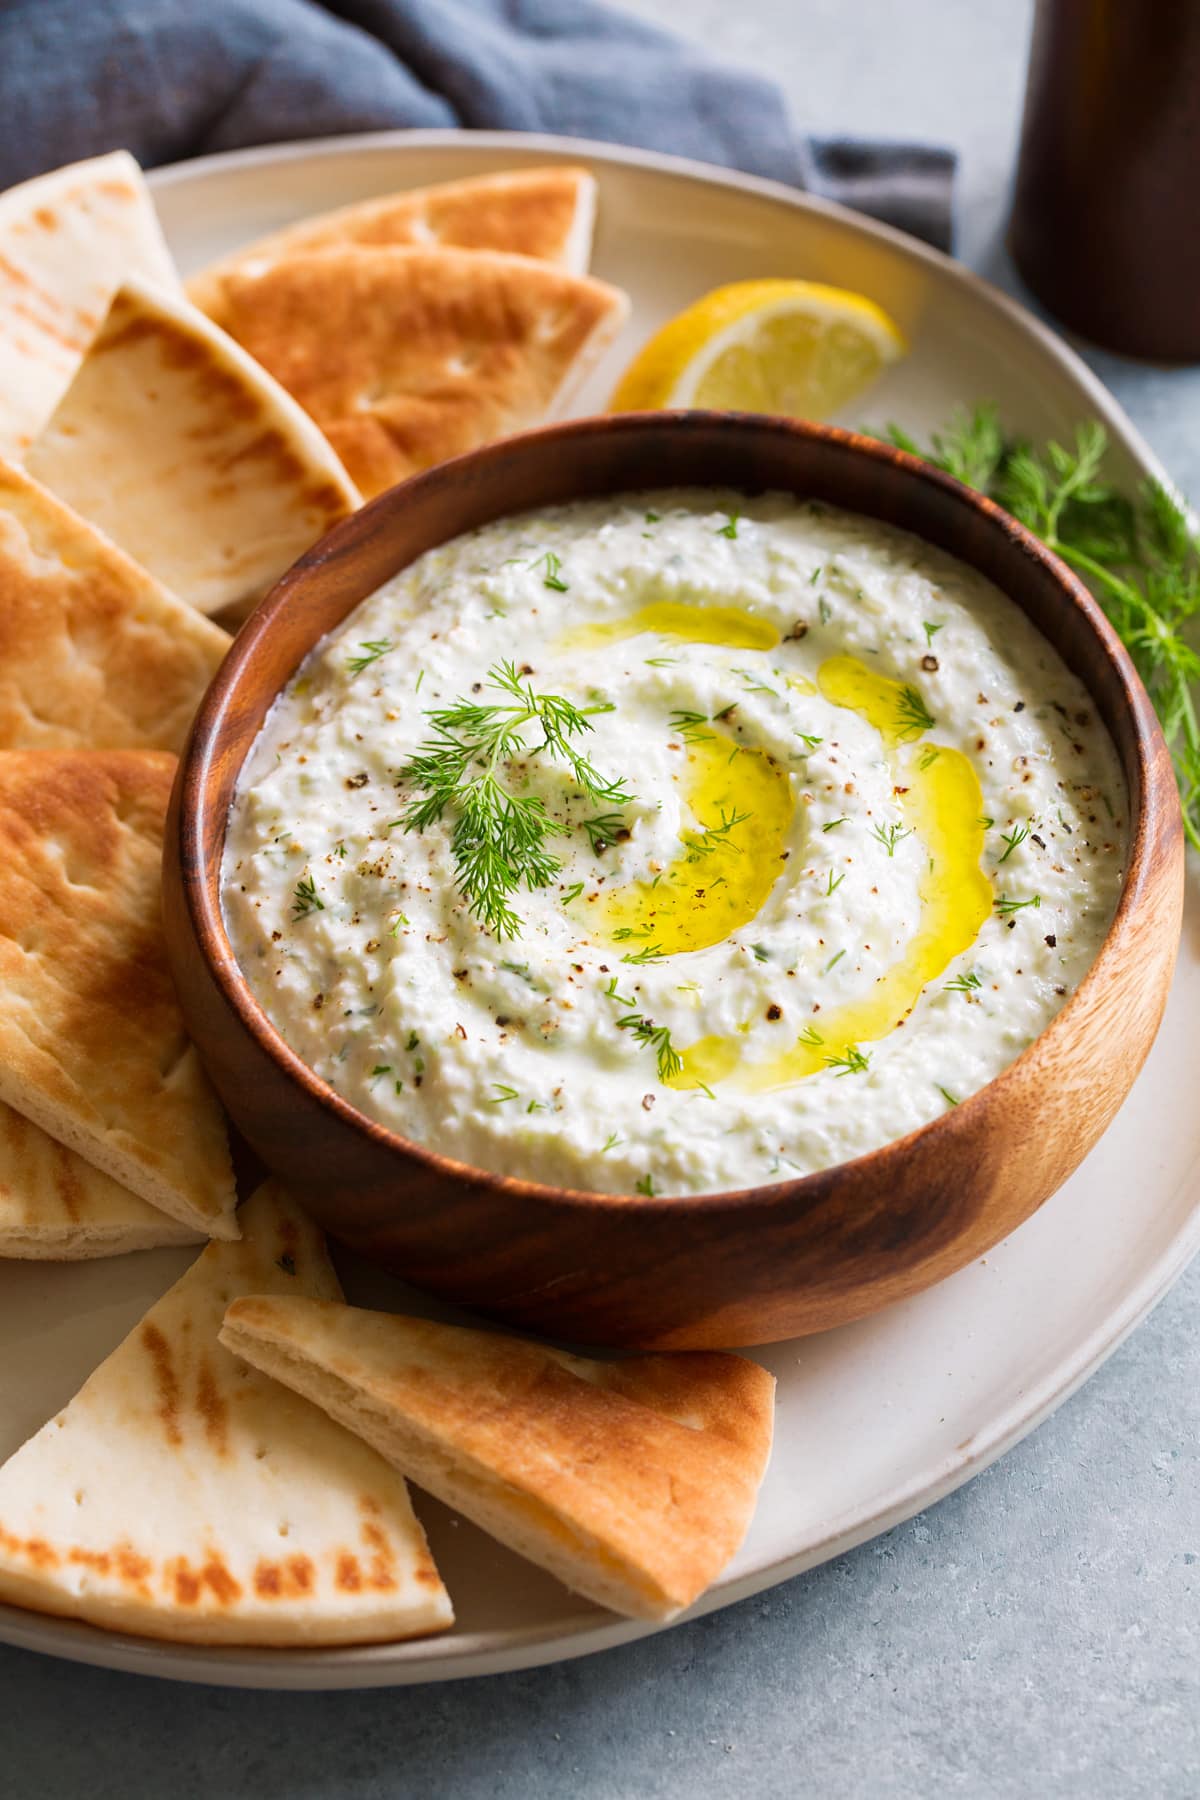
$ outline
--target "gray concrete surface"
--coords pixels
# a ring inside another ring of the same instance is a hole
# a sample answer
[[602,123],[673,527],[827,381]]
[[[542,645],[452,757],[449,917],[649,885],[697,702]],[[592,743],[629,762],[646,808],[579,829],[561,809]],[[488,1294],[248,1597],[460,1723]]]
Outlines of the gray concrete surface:
[[[1068,1800],[1172,1800],[1200,1793],[1200,1267],[1195,1267],[1108,1365],[1042,1429],[969,1487],[879,1541],[763,1597],[642,1644],[557,1668],[439,1688],[328,1696],[245,1694],[146,1683],[0,1650],[0,1794],[7,1800],[125,1800],[137,1796],[366,1800],[404,1795],[442,1800],[696,1800],[800,1796],[823,1800]],[[818,128],[942,138],[962,149],[962,247],[968,261],[1013,287],[999,242],[1030,14],[1026,0],[699,0],[686,7],[633,0],[632,11],[667,20],[786,84],[798,118]],[[1154,372],[1098,356],[1092,359],[1185,488],[1200,497],[1200,372]]]

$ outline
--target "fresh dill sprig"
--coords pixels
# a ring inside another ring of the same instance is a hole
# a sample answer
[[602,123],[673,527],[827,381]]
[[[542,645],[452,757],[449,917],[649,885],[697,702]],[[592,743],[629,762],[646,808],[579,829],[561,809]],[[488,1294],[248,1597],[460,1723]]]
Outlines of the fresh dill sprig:
[[838,1079],[850,1073],[859,1074],[868,1071],[870,1060],[870,1053],[864,1053],[858,1046],[850,1044],[840,1056],[825,1056],[825,1065],[837,1069]]
[[510,661],[491,667],[488,684],[509,697],[503,703],[483,704],[460,698],[453,706],[428,713],[434,731],[401,772],[401,779],[426,792],[413,798],[403,815],[405,831],[421,831],[450,810],[454,815],[451,844],[460,892],[482,924],[499,938],[518,935],[522,923],[508,899],[519,887],[544,887],[558,874],[562,863],[547,848],[550,837],[566,835],[566,828],[551,818],[539,797],[515,794],[500,780],[500,767],[527,751],[522,732],[535,721],[544,736],[538,749],[566,762],[580,791],[594,802],[621,804],[631,799],[622,782],[606,780],[569,740],[592,728],[589,715],[612,710],[608,701],[581,709],[560,695],[537,694]]
[[1006,917],[1020,910],[1031,907],[1040,909],[1041,903],[1041,895],[1037,894],[1025,899],[1010,898],[1007,894],[1001,894],[994,900],[994,909],[1001,917]]
[[628,952],[622,956],[622,962],[630,964],[645,964],[662,960],[667,953],[658,945],[648,945],[636,952]]
[[700,834],[689,832],[680,835],[689,852],[688,861],[693,861],[719,850],[731,851],[736,855],[742,854],[741,847],[732,841],[731,834],[736,827],[748,821],[752,816],[751,812],[727,811],[722,807],[720,824],[716,826],[704,826],[702,822]]
[[357,675],[380,658],[390,652],[393,646],[389,639],[360,641],[359,648],[363,654],[347,658],[346,666],[351,675]]
[[620,995],[615,975],[604,990],[605,996],[621,1007],[628,1009],[617,1021],[618,1028],[632,1033],[636,1041],[654,1049],[659,1080],[665,1083],[681,1072],[683,1067],[682,1057],[674,1047],[668,1027],[659,1026],[638,1011],[636,1000]]
[[593,853],[598,856],[608,849],[617,839],[617,835],[626,828],[626,821],[621,813],[613,811],[582,821],[582,828],[586,832]]
[[980,989],[982,984],[979,975],[974,971],[968,971],[953,978],[945,983],[946,991],[969,993]]
[[1107,434],[1096,420],[1078,426],[1072,445],[1050,441],[1039,451],[1004,434],[995,404],[986,403],[956,415],[924,450],[905,433],[889,427],[889,439],[991,496],[1068,563],[1091,588],[1132,659],[1154,705],[1172,754],[1189,842],[1200,849],[1200,731],[1193,687],[1200,678],[1200,655],[1195,647],[1195,621],[1200,611],[1200,543],[1183,504],[1157,481],[1145,480],[1131,499],[1103,476]]
[[686,742],[691,743],[711,740],[712,734],[701,728],[709,722],[706,714],[692,710],[680,709],[672,712],[669,716],[670,729]]
[[293,918],[297,920],[308,916],[316,911],[325,910],[325,904],[317,891],[314,879],[310,873],[298,881],[295,887],[292,905]]
[[1020,823],[1010,832],[1000,834],[1006,847],[1002,855],[998,858],[997,867],[1003,864],[1013,852],[1017,848],[1029,837],[1032,829],[1031,825],[1026,823]]
[[886,826],[876,825],[873,830],[873,835],[885,849],[889,858],[893,856],[897,844],[913,833],[913,828],[904,828],[898,823],[893,823]]
[[917,737],[934,728],[936,721],[929,711],[919,691],[912,684],[906,684],[902,689],[896,708],[896,728],[901,739]]

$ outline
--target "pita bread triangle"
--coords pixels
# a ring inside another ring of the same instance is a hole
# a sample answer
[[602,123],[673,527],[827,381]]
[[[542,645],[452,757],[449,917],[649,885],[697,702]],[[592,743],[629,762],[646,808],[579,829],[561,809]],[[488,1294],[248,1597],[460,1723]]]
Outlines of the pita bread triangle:
[[0,1105],[0,1259],[71,1261],[119,1255],[137,1250],[194,1243],[203,1235],[145,1202],[9,1107]]
[[151,751],[0,751],[0,1098],[144,1199],[189,1226],[217,1236],[237,1237],[234,1184],[223,1114],[188,1041],[168,968],[160,912],[162,835],[176,759]]
[[335,1297],[340,1291],[317,1230],[271,1185],[246,1203],[242,1243],[211,1245],[93,1374],[73,1400],[0,1469],[0,1599],[148,1636],[200,1643],[319,1645],[401,1638],[447,1628],[453,1614],[402,1481],[374,1452],[312,1407],[236,1361],[216,1340],[227,1299],[248,1289]]
[[663,1620],[695,1601],[733,1554],[747,1529],[771,1444],[774,1379],[758,1365],[736,1356],[712,1352],[638,1356],[619,1362],[594,1362],[520,1339],[305,1299],[248,1297],[231,1304],[220,1340],[240,1357],[324,1408],[420,1486],[602,1606],[643,1618]]
[[168,593],[143,569],[25,473],[0,458],[0,748],[144,747],[180,751],[200,700],[229,646],[228,635]]
[[519,255],[445,248],[379,248],[352,246],[291,256],[254,275],[235,274],[225,280],[227,327],[319,423],[361,491],[369,496],[433,464],[530,425],[561,408],[614,335],[627,314],[628,300],[619,290]]
[[176,595],[207,614],[229,607],[249,608],[318,538],[360,504],[360,496],[313,420],[250,356],[189,303],[130,280],[117,293],[73,380],[24,460],[31,474],[110,537]]
[[179,292],[179,280],[139,167],[127,152],[117,152],[55,170],[0,194],[0,453],[19,460],[52,412],[99,325],[114,291],[125,277],[134,274]]
[[596,207],[596,179],[582,167],[554,166],[508,171],[384,195],[306,219],[242,248],[191,278],[186,286],[190,298],[219,323],[223,323],[223,278],[234,273],[256,274],[271,263],[297,253],[349,244],[384,246],[451,247],[508,251],[551,262],[578,276],[587,273]]

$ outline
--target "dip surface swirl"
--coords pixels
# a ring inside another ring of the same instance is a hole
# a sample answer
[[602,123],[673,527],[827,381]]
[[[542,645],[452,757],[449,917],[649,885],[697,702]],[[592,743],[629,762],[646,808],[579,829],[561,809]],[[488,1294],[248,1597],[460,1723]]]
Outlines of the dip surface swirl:
[[[872,1150],[927,1122],[986,1084],[1038,1036],[1094,961],[1120,896],[1128,802],[1115,751],[1084,688],[1013,604],[976,573],[906,533],[788,496],[681,490],[576,504],[500,521],[431,551],[377,592],[319,645],[273,709],[240,779],[227,834],[221,897],[232,944],[254,992],[288,1045],[344,1098],[389,1128],[447,1155],[501,1173],[607,1192],[702,1193],[791,1178]],[[421,752],[445,732],[429,714],[523,706],[519,697],[559,696],[586,718],[568,744],[621,800],[597,803],[531,717],[494,768],[504,792],[542,809],[550,877],[506,895],[517,924],[498,932],[462,892],[454,802],[415,829]]]

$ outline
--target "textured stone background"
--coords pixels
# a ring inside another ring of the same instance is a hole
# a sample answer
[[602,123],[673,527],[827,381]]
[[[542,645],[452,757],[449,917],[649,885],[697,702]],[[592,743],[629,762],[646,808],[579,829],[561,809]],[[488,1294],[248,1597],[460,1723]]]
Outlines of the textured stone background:
[[[1200,1793],[1200,1267],[1194,1269],[1096,1378],[1043,1428],[970,1486],[881,1540],[769,1594],[647,1642],[548,1670],[440,1687],[326,1696],[245,1694],[145,1682],[0,1650],[0,1796],[126,1800],[133,1796],[356,1800],[411,1794],[425,1800],[706,1800],[707,1795],[855,1800],[926,1800],[935,1793],[979,1800],[1168,1800]],[[665,20],[786,84],[798,119],[817,128],[940,138],[962,149],[961,249],[976,268],[1014,287],[998,242],[1018,115],[1030,5],[1020,0],[694,0],[685,8],[633,0],[632,11]],[[1200,371],[1165,374],[1095,356],[1092,360],[1186,489],[1200,496]]]

